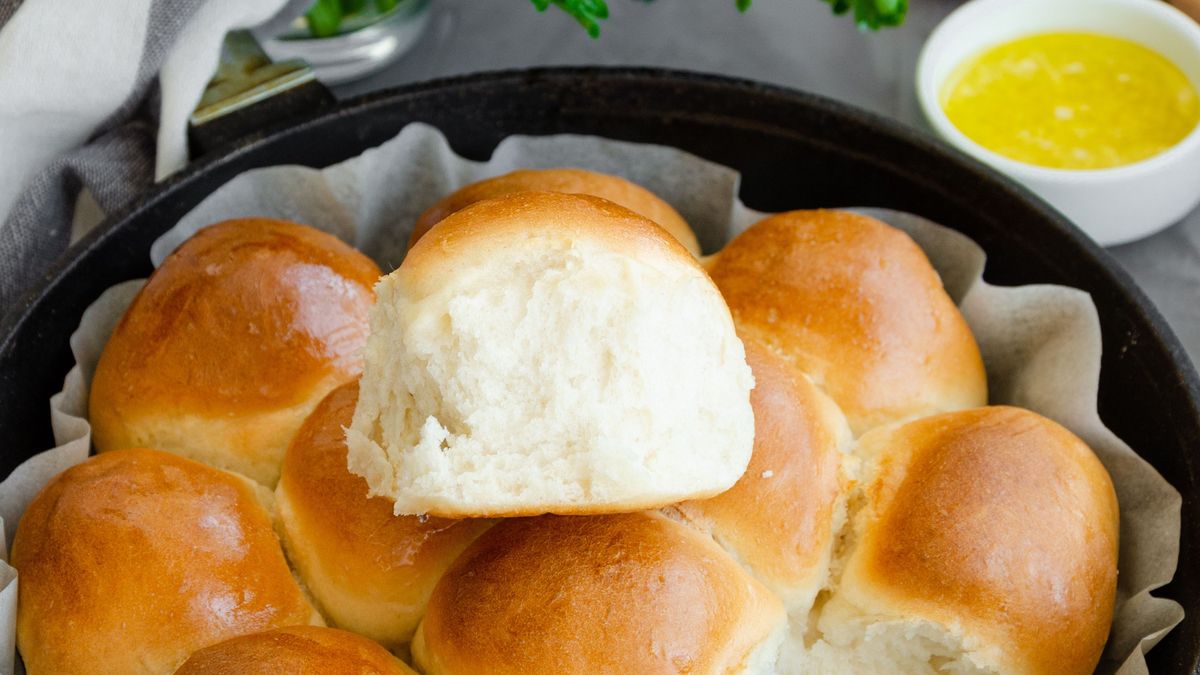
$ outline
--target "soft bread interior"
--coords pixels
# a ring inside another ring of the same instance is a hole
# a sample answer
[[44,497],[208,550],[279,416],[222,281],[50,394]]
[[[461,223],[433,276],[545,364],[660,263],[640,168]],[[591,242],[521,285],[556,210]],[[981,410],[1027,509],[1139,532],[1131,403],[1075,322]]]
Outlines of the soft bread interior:
[[[396,512],[452,517],[626,511],[719,493],[733,484],[745,469],[753,443],[753,420],[748,399],[753,380],[724,301],[695,261],[648,221],[638,221],[633,235],[651,240],[630,252],[629,236],[613,237],[557,224],[538,230],[532,215],[517,222],[527,232],[500,233],[455,264],[425,253],[440,245],[437,236],[477,210],[499,208],[485,201],[449,217],[424,238],[402,267],[378,285],[360,397],[348,435],[351,470],[367,479],[373,494],[394,498]],[[554,196],[570,205],[579,197]],[[454,242],[464,251],[475,242]]]
[[822,631],[823,638],[812,645],[805,652],[781,655],[781,672],[839,675],[875,673],[905,673],[917,675],[949,673],[960,675],[992,675],[1001,671],[977,663],[975,654],[964,645],[963,639],[943,626],[924,621],[880,620],[874,617],[860,616],[857,620],[833,621],[828,606],[824,618],[828,630]]
[[775,672],[791,675],[865,675],[876,673],[992,675],[1002,671],[987,665],[990,661],[954,627],[925,620],[874,614],[849,602],[837,592],[847,560],[854,551],[859,531],[867,525],[862,476],[848,477],[872,471],[873,466],[852,455],[843,465],[849,488],[835,515],[837,532],[823,589],[803,614],[790,611],[788,635],[781,645]]

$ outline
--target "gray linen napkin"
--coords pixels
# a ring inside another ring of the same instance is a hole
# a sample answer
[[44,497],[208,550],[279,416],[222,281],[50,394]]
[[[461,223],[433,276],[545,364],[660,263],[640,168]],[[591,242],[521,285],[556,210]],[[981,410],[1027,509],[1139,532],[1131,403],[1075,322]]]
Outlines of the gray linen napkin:
[[[104,214],[120,211],[160,178],[182,167],[186,160],[186,119],[213,71],[224,32],[299,14],[311,0],[125,0],[99,3],[78,3],[73,0],[0,0],[0,155],[0,317],[18,307],[22,295],[39,282],[69,246],[77,196],[86,187]],[[112,82],[111,106],[97,112],[70,95],[76,88],[94,95]],[[140,43],[114,55],[112,48],[124,29]],[[58,129],[75,129],[83,145],[59,148],[71,133]],[[136,68],[124,55],[137,59]]]

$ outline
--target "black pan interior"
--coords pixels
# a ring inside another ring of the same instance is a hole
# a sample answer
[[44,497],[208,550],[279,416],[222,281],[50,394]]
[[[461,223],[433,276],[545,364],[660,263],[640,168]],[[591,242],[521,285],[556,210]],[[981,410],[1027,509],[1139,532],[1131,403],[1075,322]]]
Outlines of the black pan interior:
[[52,445],[47,399],[59,389],[72,360],[67,341],[85,307],[110,285],[149,274],[149,244],[206,195],[237,174],[253,167],[289,163],[321,167],[350,157],[393,136],[408,122],[426,121],[440,128],[461,155],[484,160],[502,138],[512,134],[580,133],[672,145],[735,168],[743,174],[742,198],[749,206],[766,211],[848,204],[897,208],[917,213],[963,231],[988,253],[987,280],[1000,284],[1059,283],[1089,291],[1100,310],[1104,344],[1099,410],[1106,424],[1152,463],[1184,494],[1184,529],[1178,575],[1161,593],[1183,602],[1189,617],[1150,654],[1150,669],[1156,673],[1200,673],[1200,587],[1195,572],[1200,566],[1200,404],[1200,385],[1183,350],[1158,313],[1114,262],[1055,212],[1007,180],[928,138],[872,115],[812,95],[710,76],[635,69],[553,69],[478,75],[411,86],[358,99],[302,123],[259,133],[218,155],[203,159],[80,242],[19,306],[11,308],[0,328],[0,473],[6,475],[25,458]]

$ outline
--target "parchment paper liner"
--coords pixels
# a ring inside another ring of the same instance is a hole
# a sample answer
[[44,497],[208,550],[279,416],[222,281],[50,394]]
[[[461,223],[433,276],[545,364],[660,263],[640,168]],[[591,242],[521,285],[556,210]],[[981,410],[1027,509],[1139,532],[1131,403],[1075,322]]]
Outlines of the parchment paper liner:
[[[1024,406],[1057,421],[1084,439],[1096,452],[1114,479],[1121,509],[1119,591],[1112,632],[1100,672],[1148,673],[1143,655],[1184,617],[1179,603],[1149,594],[1169,581],[1176,570],[1180,533],[1180,495],[1147,463],[1104,427],[1095,411],[1102,341],[1096,311],[1086,292],[1059,286],[996,287],[983,282],[984,253],[964,236],[914,215],[878,209],[859,209],[907,231],[925,250],[977,336],[987,367],[991,402]],[[737,198],[740,176],[734,171],[671,148],[581,136],[511,137],[503,141],[487,163],[472,162],[456,155],[438,130],[423,124],[411,124],[393,139],[345,162],[321,170],[292,166],[269,167],[246,172],[215,191],[154,244],[150,254],[155,265],[199,227],[238,216],[270,216],[305,223],[331,232],[372,256],[386,272],[401,263],[412,222],[433,201],[467,183],[518,168],[574,166],[622,175],[646,187],[672,203],[694,227],[706,252],[711,252],[763,215],[745,207]],[[0,484],[0,510],[7,543],[25,506],[52,476],[87,457],[91,432],[86,417],[88,384],[105,341],[142,283],[139,279],[109,288],[86,312],[69,342],[78,363],[65,378],[63,390],[50,400],[56,447],[29,459]],[[0,562],[0,668],[14,672],[17,573]]]

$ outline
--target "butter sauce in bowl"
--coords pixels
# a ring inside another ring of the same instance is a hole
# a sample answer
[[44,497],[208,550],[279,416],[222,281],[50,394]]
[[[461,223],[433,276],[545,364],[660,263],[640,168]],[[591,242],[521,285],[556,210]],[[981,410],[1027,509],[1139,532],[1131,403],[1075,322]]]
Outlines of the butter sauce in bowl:
[[1156,0],[972,0],[950,15],[931,35],[918,64],[917,95],[930,126],[947,141],[1023,183],[1058,208],[1103,245],[1138,239],[1181,219],[1200,199],[1200,27],[1178,10]]
[[989,49],[964,63],[943,86],[941,104],[951,122],[973,141],[1008,158],[1045,167],[1067,169],[1102,169],[1134,163],[1161,153],[1183,140],[1200,123],[1200,98],[1184,73],[1164,56],[1131,40],[1093,33],[1046,33],[1020,38]]

